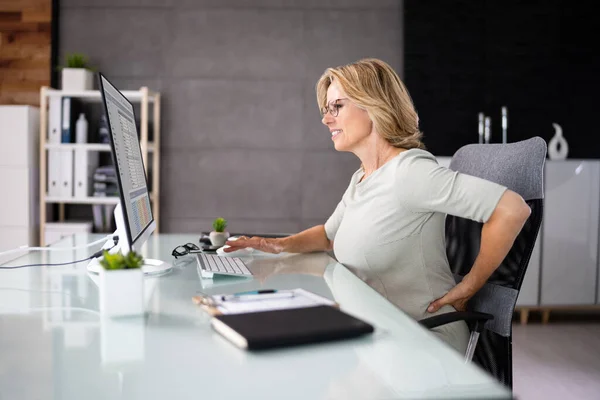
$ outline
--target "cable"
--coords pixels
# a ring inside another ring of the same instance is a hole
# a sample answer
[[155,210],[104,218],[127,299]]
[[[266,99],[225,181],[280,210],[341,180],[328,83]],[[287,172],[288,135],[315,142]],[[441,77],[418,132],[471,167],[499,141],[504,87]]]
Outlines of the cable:
[[81,262],[90,260],[101,255],[102,255],[103,250],[102,250],[95,253],[91,256],[84,259],[62,263],[43,264],[32,264],[16,266],[0,266],[0,269],[14,269],[30,267],[43,266],[61,266],[80,263]]
[[6,251],[0,252],[0,256],[2,255],[24,251],[30,251],[34,250],[39,251],[59,251],[74,250],[86,248],[90,247],[105,241],[111,239],[115,240],[116,235],[111,234],[103,238],[87,244],[79,246],[73,247],[34,247],[22,246],[18,248]]
[[[16,266],[0,266],[0,269],[16,269],[29,267],[44,266],[62,266],[66,265],[75,264],[93,259],[102,255],[105,249],[101,249],[92,255],[84,259],[62,263],[43,264],[32,264]],[[114,245],[110,249],[106,249],[106,251],[110,251],[117,245],[118,241],[118,237],[113,237]]]
[[72,311],[79,311],[88,312],[96,315],[100,315],[102,314],[98,311],[81,307],[69,307],[65,306],[61,307],[60,306],[52,307],[30,307],[22,309],[18,309],[1,306],[0,305],[0,309],[15,312],[22,312],[45,311],[65,310]]

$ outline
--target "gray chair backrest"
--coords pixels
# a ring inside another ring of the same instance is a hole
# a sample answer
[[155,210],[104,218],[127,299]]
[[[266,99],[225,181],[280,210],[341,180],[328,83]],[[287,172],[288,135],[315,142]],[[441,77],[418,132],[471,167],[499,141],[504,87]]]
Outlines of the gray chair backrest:
[[[486,329],[505,337],[510,337],[512,316],[520,287],[537,235],[541,222],[543,206],[543,174],[546,155],[546,143],[540,136],[511,144],[478,144],[464,146],[456,152],[451,161],[450,169],[498,183],[521,195],[532,208],[532,214],[500,268],[505,277],[511,275],[510,283],[502,284],[487,283],[469,302],[469,309],[494,315],[494,320],[486,323]],[[470,241],[477,234],[476,229],[481,229],[480,224],[470,221],[454,226],[454,234],[461,237],[456,240]],[[453,269],[457,281],[461,280],[465,270],[458,272]],[[461,244],[462,245],[477,247],[474,251],[478,253],[478,243]],[[460,246],[455,243],[451,247],[455,249]],[[454,239],[447,237],[447,241]],[[449,254],[452,269],[452,260]],[[463,230],[472,232],[459,232]]]
[[479,144],[467,145],[459,149],[451,159],[450,169],[498,183],[521,195],[525,200],[544,199],[543,180],[543,172],[546,155],[546,143],[540,136],[522,141],[508,144]]

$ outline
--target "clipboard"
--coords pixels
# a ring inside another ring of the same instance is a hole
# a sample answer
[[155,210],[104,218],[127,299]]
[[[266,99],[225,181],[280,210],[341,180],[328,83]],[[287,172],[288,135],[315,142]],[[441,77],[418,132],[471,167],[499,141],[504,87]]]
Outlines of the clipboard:
[[300,288],[289,290],[279,290],[275,293],[280,296],[270,295],[254,294],[252,299],[245,297],[244,299],[234,298],[229,294],[203,295],[192,296],[192,301],[212,316],[234,314],[239,314],[268,311],[303,308],[322,306],[326,305],[329,306],[340,307],[336,302],[316,294]]

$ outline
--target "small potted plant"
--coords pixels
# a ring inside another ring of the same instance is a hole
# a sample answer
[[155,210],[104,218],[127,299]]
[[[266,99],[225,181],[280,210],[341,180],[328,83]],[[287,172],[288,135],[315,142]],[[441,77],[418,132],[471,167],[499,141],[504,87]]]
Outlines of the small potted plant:
[[213,222],[213,231],[209,235],[210,241],[213,246],[223,246],[229,236],[228,232],[224,231],[227,226],[227,221],[223,218],[218,217]]
[[62,71],[61,78],[62,86],[62,90],[76,91],[93,90],[93,69],[89,66],[88,57],[80,53],[69,53],[66,57],[64,66],[60,68]]
[[144,293],[144,286],[143,272],[141,268],[143,264],[143,259],[140,255],[133,251],[129,252],[125,256],[120,252],[113,254],[104,251],[103,258],[100,262],[102,267],[100,270],[100,311],[103,315],[112,317],[123,316],[143,315],[145,310],[143,301]]

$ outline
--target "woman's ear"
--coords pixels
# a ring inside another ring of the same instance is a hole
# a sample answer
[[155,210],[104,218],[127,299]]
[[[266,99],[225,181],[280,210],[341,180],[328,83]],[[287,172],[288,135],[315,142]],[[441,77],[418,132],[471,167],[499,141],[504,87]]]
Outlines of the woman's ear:
[[369,126],[370,132],[370,134],[375,134],[375,135],[379,134],[377,133],[375,125],[372,119],[369,116],[370,128]]

